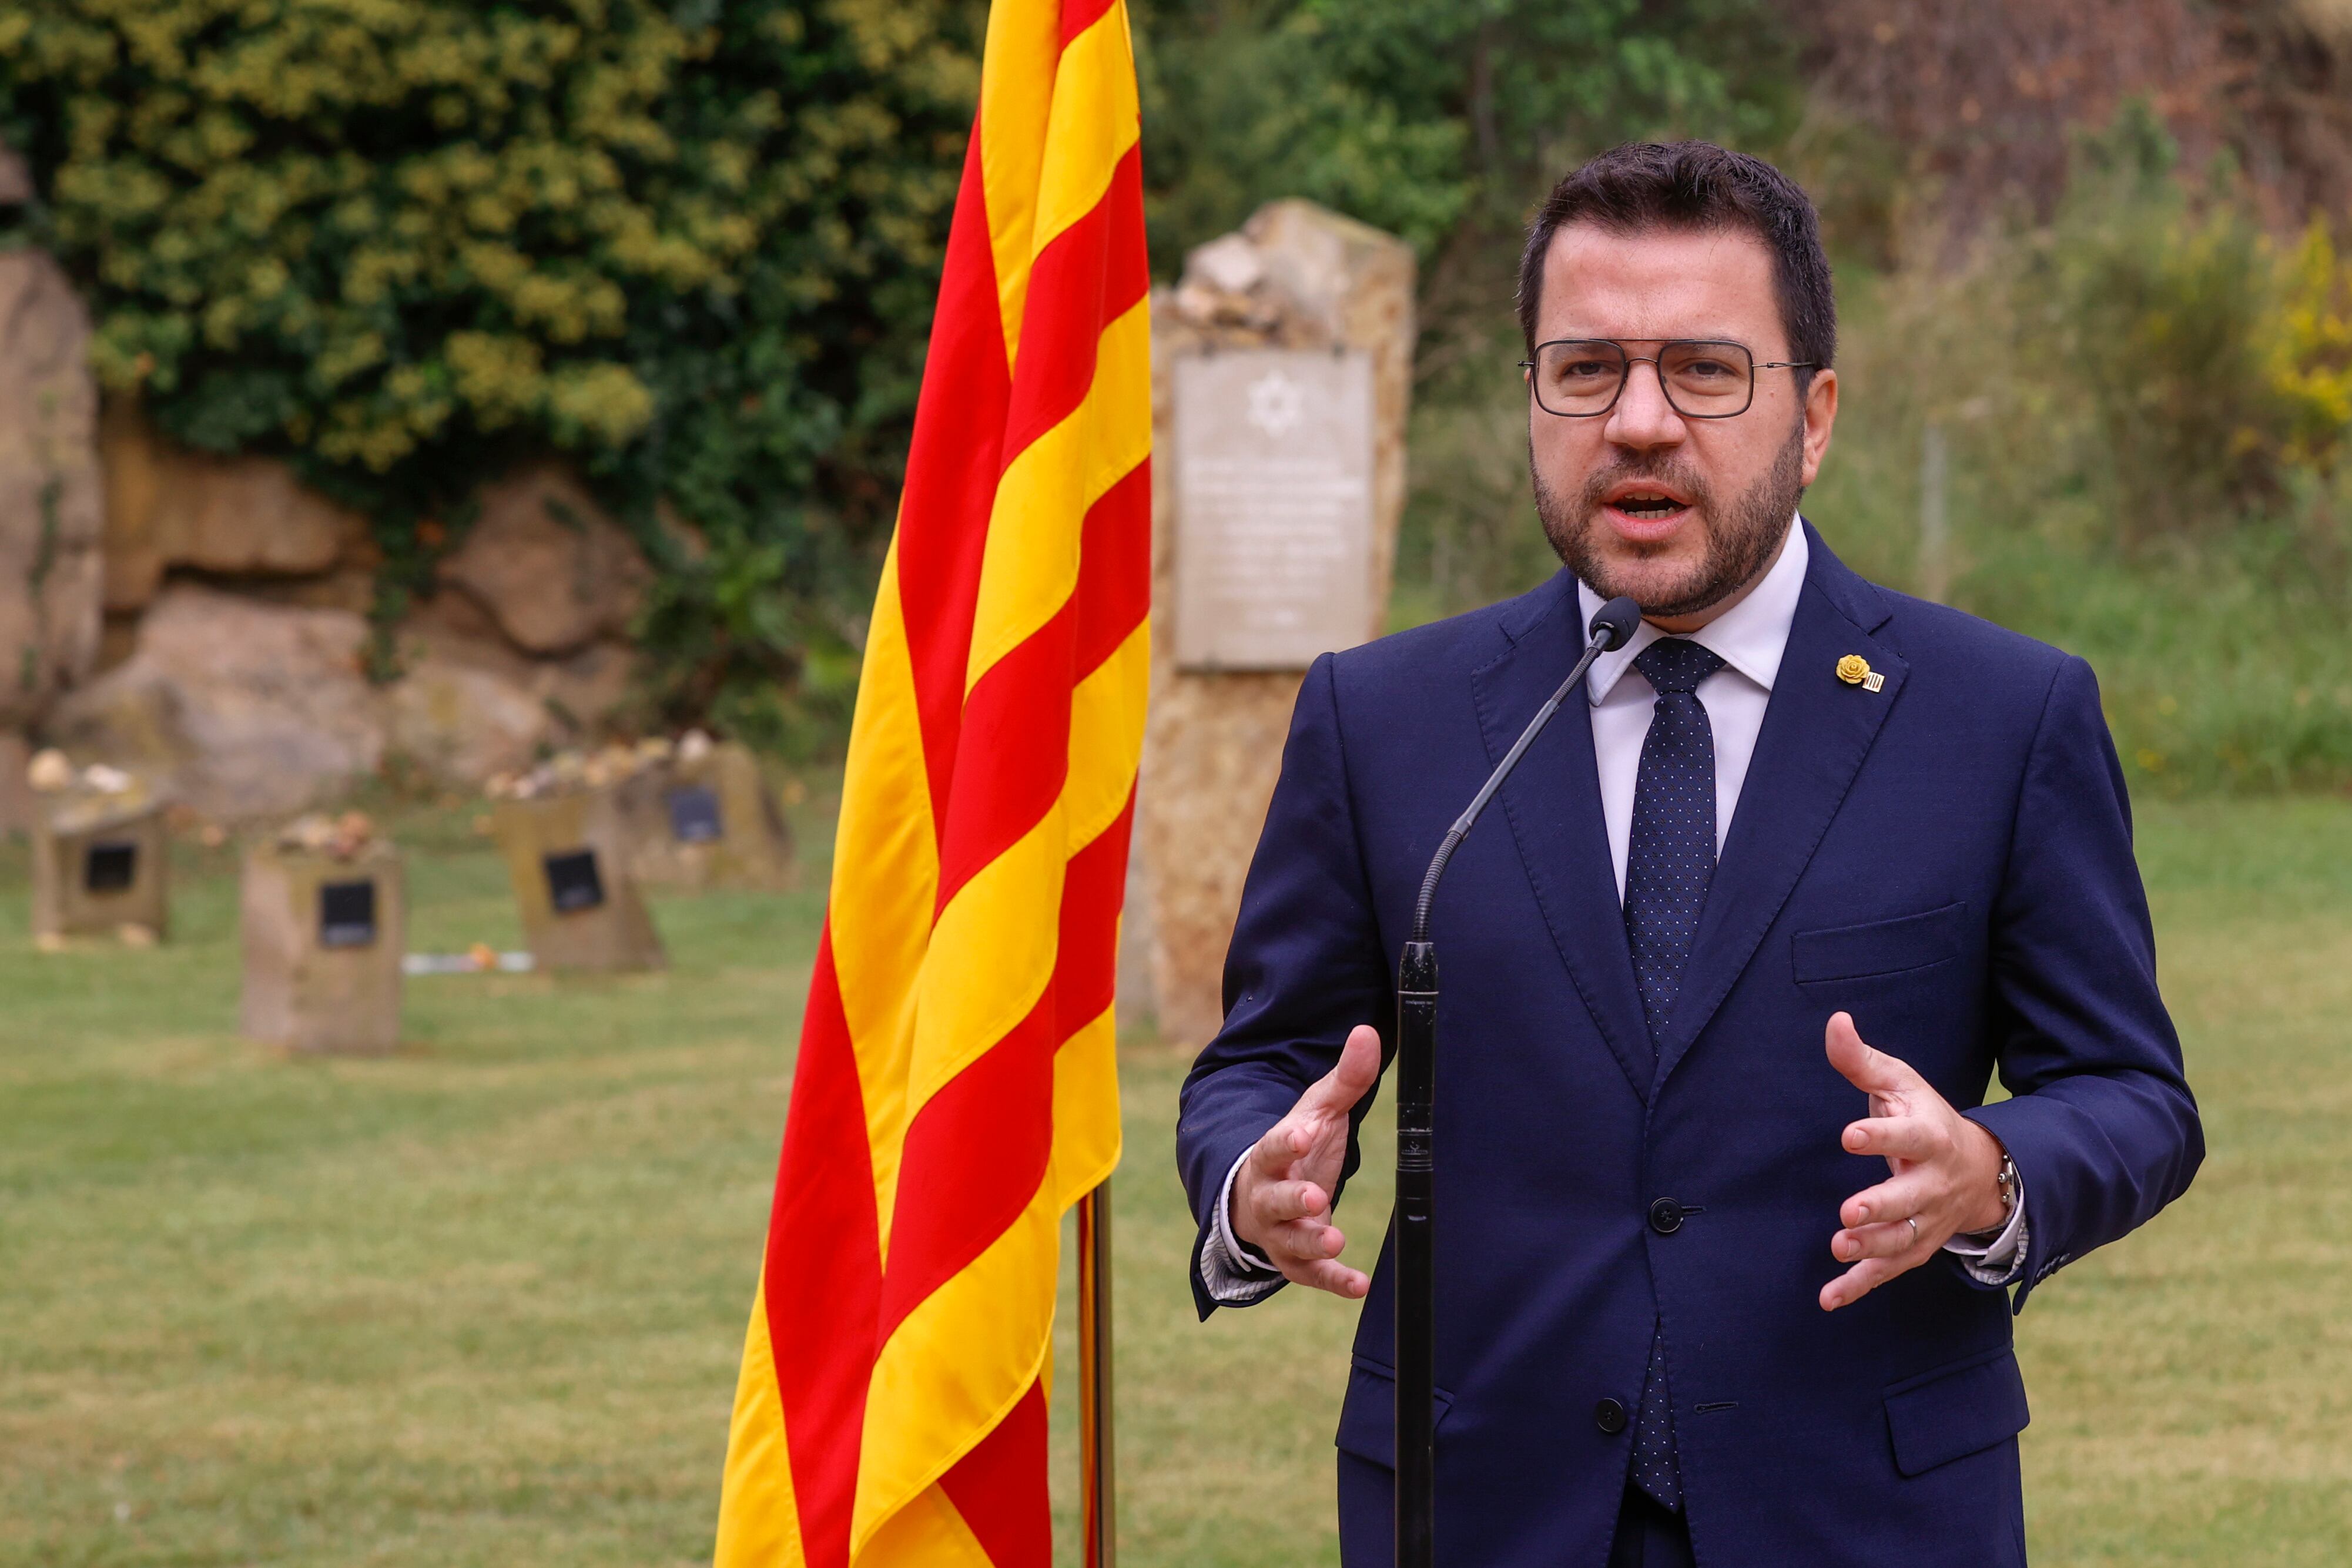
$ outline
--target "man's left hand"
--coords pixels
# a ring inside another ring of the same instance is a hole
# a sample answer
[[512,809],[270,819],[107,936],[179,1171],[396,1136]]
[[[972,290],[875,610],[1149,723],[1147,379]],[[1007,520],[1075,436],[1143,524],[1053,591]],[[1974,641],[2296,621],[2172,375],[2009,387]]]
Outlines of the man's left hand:
[[1822,1288],[1819,1301],[1825,1311],[1851,1304],[1876,1287],[1931,1259],[1956,1235],[1997,1229],[2006,1218],[1998,1184],[2004,1151],[1990,1131],[1961,1115],[1911,1066],[1863,1042],[1849,1014],[1840,1011],[1828,1021],[1825,1038],[1828,1059],[1848,1080],[1869,1094],[1869,1117],[1846,1127],[1842,1146],[1850,1153],[1884,1155],[1890,1178],[1847,1199],[1840,1211],[1842,1228],[1831,1238],[1833,1257],[1853,1266]]

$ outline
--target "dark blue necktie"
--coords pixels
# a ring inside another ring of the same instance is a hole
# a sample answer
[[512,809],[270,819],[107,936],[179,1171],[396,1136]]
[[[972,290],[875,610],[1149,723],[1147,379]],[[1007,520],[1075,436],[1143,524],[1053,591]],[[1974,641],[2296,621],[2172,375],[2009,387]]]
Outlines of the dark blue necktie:
[[[1670,1018],[1717,859],[1714,742],[1707,715],[1695,690],[1706,678],[1725,666],[1723,658],[1694,641],[1661,637],[1633,660],[1657,692],[1653,716],[1641,754],[1627,854],[1623,912],[1634,971],[1654,1050],[1658,1050]],[[1645,1493],[1671,1510],[1681,1501],[1661,1323],[1656,1329],[1637,1419],[1632,1479]]]
[[1654,1048],[1663,1039],[1716,866],[1717,811],[1714,744],[1707,712],[1695,692],[1700,682],[1725,665],[1721,658],[1696,642],[1661,637],[1633,660],[1657,692],[1652,721],[1642,749],[1628,846],[1623,912],[1636,978]]

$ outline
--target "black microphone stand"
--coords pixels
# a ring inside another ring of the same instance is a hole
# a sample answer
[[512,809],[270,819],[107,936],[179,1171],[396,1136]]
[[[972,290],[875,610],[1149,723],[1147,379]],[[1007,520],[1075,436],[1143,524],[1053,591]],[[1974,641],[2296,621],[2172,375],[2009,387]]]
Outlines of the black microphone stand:
[[1396,1568],[1433,1568],[1433,1186],[1434,1179],[1433,1112],[1435,1025],[1439,989],[1435,945],[1428,937],[1429,916],[1437,885],[1453,854],[1510,773],[1599,655],[1622,646],[1639,626],[1640,610],[1632,598],[1617,597],[1592,617],[1590,641],[1568,677],[1537,713],[1465,810],[1448,829],[1427,869],[1416,900],[1411,935],[1401,954],[1397,989],[1397,1095],[1395,1370],[1396,1373]]

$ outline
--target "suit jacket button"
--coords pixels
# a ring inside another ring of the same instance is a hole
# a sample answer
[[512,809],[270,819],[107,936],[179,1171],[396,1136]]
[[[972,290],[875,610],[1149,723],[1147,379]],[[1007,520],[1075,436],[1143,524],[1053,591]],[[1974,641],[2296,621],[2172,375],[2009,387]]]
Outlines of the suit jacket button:
[[1660,1235],[1671,1235],[1679,1229],[1684,1220],[1685,1209],[1672,1197],[1661,1197],[1654,1202],[1649,1210],[1649,1222],[1653,1229]]
[[1623,1405],[1615,1398],[1603,1397],[1596,1405],[1594,1415],[1596,1426],[1603,1435],[1614,1436],[1622,1432],[1627,1425],[1627,1413]]

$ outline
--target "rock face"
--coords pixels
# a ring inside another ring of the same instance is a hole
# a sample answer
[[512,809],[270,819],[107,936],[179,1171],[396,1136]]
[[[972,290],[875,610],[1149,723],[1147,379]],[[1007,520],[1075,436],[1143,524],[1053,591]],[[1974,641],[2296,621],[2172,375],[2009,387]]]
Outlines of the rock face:
[[[1189,1047],[1204,1043],[1222,1023],[1221,972],[1245,874],[1271,795],[1301,671],[1190,672],[1174,664],[1173,505],[1170,464],[1154,465],[1153,694],[1138,798],[1137,869],[1129,882],[1145,907],[1128,920],[1148,933],[1150,998],[1122,994],[1122,1019],[1154,1015],[1162,1037]],[[1371,616],[1360,637],[1377,636],[1385,612],[1405,489],[1404,440],[1415,332],[1413,256],[1404,241],[1300,200],[1265,205],[1240,230],[1195,249],[1177,289],[1154,296],[1155,447],[1172,451],[1172,367],[1182,357],[1244,348],[1361,350],[1371,359],[1373,402]],[[1123,987],[1139,967],[1124,965]]]
[[221,458],[181,448],[155,433],[132,404],[110,404],[100,434],[108,486],[105,536],[105,603],[110,612],[137,611],[152,602],[170,569],[180,566],[215,575],[298,578],[330,574],[341,566],[364,573],[374,565],[366,520],[302,485],[284,463],[262,457]]
[[631,694],[638,659],[625,637],[652,574],[637,546],[567,468],[551,461],[524,466],[482,492],[477,523],[443,566],[443,590],[395,630],[402,675],[379,689],[361,670],[381,555],[366,519],[302,484],[285,463],[265,457],[222,458],[187,450],[157,433],[132,400],[100,407],[87,364],[88,319],[62,273],[39,253],[0,253],[0,832],[31,825],[20,775],[32,739],[152,774],[173,798],[214,817],[239,819],[297,810],[335,795],[397,753],[447,785],[476,787],[495,773],[520,771],[551,749],[590,742]]
[[[94,451],[98,396],[87,363],[89,320],[63,274],[45,254],[21,250],[0,254],[0,736],[15,737],[39,721],[60,691],[87,675],[96,656],[100,633],[101,485]],[[0,755],[20,749],[12,738]]]
[[551,722],[545,706],[520,685],[494,669],[429,655],[390,688],[391,719],[390,742],[394,752],[437,783],[462,787],[529,765],[547,739]]
[[[364,518],[302,485],[284,463],[261,457],[222,458],[185,450],[155,433],[133,405],[110,405],[100,426],[84,386],[79,427],[60,419],[58,446],[82,453],[72,527],[58,529],[48,636],[57,651],[37,701],[12,703],[0,673],[0,738],[45,716],[49,693],[89,670],[101,641],[94,620],[101,596],[106,612],[104,675],[76,691],[42,731],[78,757],[152,770],[183,803],[232,819],[299,809],[333,795],[395,753],[443,784],[474,787],[497,772],[521,770],[550,749],[587,742],[631,692],[636,656],[621,638],[651,574],[633,542],[565,470],[550,464],[525,468],[484,493],[478,525],[446,566],[446,587],[395,631],[403,675],[382,689],[362,679],[360,660],[380,557]],[[65,347],[27,348],[0,368],[0,399],[10,395],[12,367],[80,361],[80,338]],[[0,512],[0,556],[25,552],[39,536]],[[22,411],[0,426],[0,455],[40,428]],[[34,617],[0,582],[0,636]],[[101,561],[93,437],[107,481]],[[0,490],[14,469],[0,462]]]
[[216,819],[241,820],[302,809],[331,799],[396,755],[444,786],[471,788],[496,773],[521,770],[548,750],[583,742],[629,695],[636,656],[625,645],[600,639],[559,659],[529,659],[508,646],[449,594],[404,625],[396,638],[405,671],[385,687],[371,684],[362,668],[370,628],[356,612],[277,603],[181,581],[168,584],[139,620],[130,658],[60,701],[45,728],[48,739],[76,757],[137,769],[162,781],[171,797]]
[[652,574],[636,545],[567,470],[549,463],[521,468],[483,491],[478,516],[460,546],[441,565],[443,590],[400,627],[397,639],[405,672],[391,689],[394,749],[430,775],[451,785],[476,786],[495,773],[521,771],[550,749],[585,743],[629,697],[637,666],[636,654],[623,639]]
[[523,468],[484,490],[478,513],[460,547],[441,564],[442,578],[475,601],[516,647],[541,655],[570,654],[600,637],[624,635],[652,574],[635,543],[566,470],[551,463]]
[[405,673],[389,688],[392,751],[437,782],[455,787],[476,787],[494,773],[523,771],[548,750],[584,743],[628,697],[637,664],[634,649],[613,639],[597,639],[559,658],[527,658],[506,643],[486,614],[461,594],[445,591],[404,622],[395,637]]
[[141,622],[130,660],[65,699],[47,725],[51,740],[79,758],[99,758],[140,769],[163,781],[172,797],[215,818],[236,820],[299,810],[330,796],[380,766],[386,746],[387,700],[362,674],[367,623],[352,612],[279,605],[191,584],[173,584],[161,594]]

